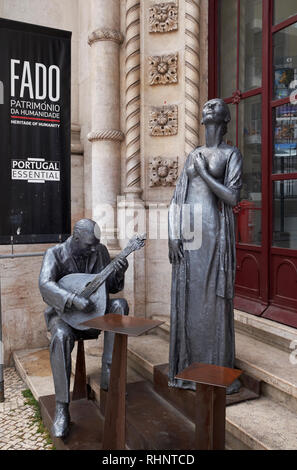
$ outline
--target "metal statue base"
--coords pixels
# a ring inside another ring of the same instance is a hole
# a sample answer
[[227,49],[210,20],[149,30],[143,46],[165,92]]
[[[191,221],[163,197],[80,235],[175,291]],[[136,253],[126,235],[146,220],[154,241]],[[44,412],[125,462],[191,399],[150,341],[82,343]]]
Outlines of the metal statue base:
[[[131,449],[180,450],[191,450],[199,448],[199,437],[201,433],[195,434],[193,425],[196,421],[196,414],[197,406],[195,392],[188,390],[182,390],[168,387],[168,365],[155,367],[154,376],[154,384],[144,381],[126,385],[127,351],[127,336],[138,336],[155,327],[161,322],[132,317],[123,317],[112,313],[88,322],[88,326],[115,332],[115,339],[110,384],[108,393],[101,389],[100,396],[100,410],[94,402],[84,397],[86,392],[84,380],[78,380],[75,394],[79,399],[70,402],[71,427],[69,434],[65,439],[52,437],[56,449],[67,450],[122,450],[127,448]],[[44,424],[50,431],[53,422],[55,410],[55,395],[40,397],[41,412]],[[256,398],[258,394],[259,383],[246,379],[242,382],[241,395],[226,397],[230,404],[248,399]],[[219,448],[224,448],[223,438]],[[82,361],[78,361],[82,367],[82,373],[84,368]],[[220,409],[224,410],[225,402],[224,396],[223,405]],[[253,384],[252,390],[246,389]],[[85,375],[76,373],[78,377]],[[80,355],[83,359],[83,349]]]
[[[71,423],[69,435],[63,439],[51,436],[54,445],[57,450],[101,450],[102,446],[102,440],[104,420],[98,408],[93,401],[85,399],[70,402],[70,407]],[[42,418],[45,427],[49,430],[51,429],[53,423],[55,411],[55,395],[42,396],[39,400]]]
[[[147,450],[151,449],[160,450],[195,450],[195,433],[194,429],[195,417],[195,392],[191,391],[168,387],[168,364],[155,367],[154,374],[154,384],[147,381],[126,384],[126,446],[132,450]],[[56,449],[93,449],[98,450],[102,448],[104,424],[104,416],[106,411],[108,392],[100,390],[100,409],[90,400],[79,400],[71,402],[70,409],[72,425],[69,436],[65,440],[53,438]],[[242,385],[240,393],[226,397],[227,406],[247,400],[258,398],[260,391],[260,382],[244,376],[241,377]],[[43,421],[47,428],[51,429],[55,406],[54,395],[40,398]]]

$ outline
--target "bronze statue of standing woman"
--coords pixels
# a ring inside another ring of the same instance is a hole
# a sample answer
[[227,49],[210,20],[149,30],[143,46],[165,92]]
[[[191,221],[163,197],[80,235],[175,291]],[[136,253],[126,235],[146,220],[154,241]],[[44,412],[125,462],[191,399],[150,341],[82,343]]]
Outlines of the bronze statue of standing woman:
[[[169,365],[169,386],[195,389],[195,384],[174,379],[177,374],[194,362],[208,363],[233,368],[235,357],[234,322],[233,305],[235,271],[236,267],[235,238],[233,207],[239,202],[241,185],[242,157],[238,149],[224,143],[223,138],[227,131],[227,125],[231,118],[228,106],[222,99],[212,99],[203,105],[202,122],[205,126],[205,145],[194,149],[188,156],[174,192],[169,211],[169,257],[172,267],[170,352]],[[227,394],[239,391],[240,384],[237,380],[227,390]]]

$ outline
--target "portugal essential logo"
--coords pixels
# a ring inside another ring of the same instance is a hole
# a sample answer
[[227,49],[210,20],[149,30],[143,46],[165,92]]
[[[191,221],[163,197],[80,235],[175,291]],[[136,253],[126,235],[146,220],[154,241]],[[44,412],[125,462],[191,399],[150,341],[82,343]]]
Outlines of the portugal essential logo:
[[19,180],[26,181],[29,183],[44,183],[47,181],[56,182],[60,181],[60,161],[47,161],[42,158],[28,158],[26,159],[12,159],[11,164],[11,176],[12,180]]

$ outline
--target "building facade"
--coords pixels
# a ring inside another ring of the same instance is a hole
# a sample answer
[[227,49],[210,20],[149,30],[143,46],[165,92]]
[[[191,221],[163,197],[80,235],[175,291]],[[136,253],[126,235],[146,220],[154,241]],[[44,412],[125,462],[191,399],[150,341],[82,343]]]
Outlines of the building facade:
[[[297,86],[297,51],[296,40],[297,8],[294,0],[270,0],[174,0],[164,2],[153,0],[0,0],[0,17],[72,31],[71,119],[72,223],[82,217],[94,218],[103,228],[104,240],[112,254],[117,254],[134,231],[146,231],[148,235],[145,249],[130,256],[124,295],[129,302],[132,313],[139,316],[169,315],[171,272],[167,251],[167,211],[176,180],[190,151],[204,142],[204,133],[200,122],[202,105],[209,98],[219,96],[229,102],[232,118],[226,139],[240,148],[244,158],[244,184],[238,208],[237,249],[236,307],[244,312],[269,318],[296,327],[297,233],[296,105],[294,101],[294,91]],[[14,350],[44,346],[48,343],[42,312],[44,308],[38,289],[38,279],[41,257],[0,260],[4,349],[7,364]],[[14,253],[44,252],[45,245],[14,246]],[[0,246],[0,254],[11,254],[11,246]]]

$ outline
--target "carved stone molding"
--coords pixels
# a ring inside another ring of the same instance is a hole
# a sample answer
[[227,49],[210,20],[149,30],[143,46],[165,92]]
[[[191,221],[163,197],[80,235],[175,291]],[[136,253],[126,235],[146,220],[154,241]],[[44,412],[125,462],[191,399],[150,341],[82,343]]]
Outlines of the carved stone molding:
[[112,41],[118,44],[122,44],[124,40],[124,38],[121,32],[108,28],[102,28],[94,31],[88,36],[88,44],[91,45],[96,42],[99,41]]
[[83,147],[81,143],[71,142],[71,154],[74,155],[83,155]]
[[83,153],[83,146],[80,139],[80,133],[81,129],[79,125],[74,123],[72,123],[71,126],[71,154],[82,155]]
[[152,107],[150,112],[149,119],[149,132],[151,136],[167,136],[176,135],[178,132],[178,105],[166,105],[168,106],[156,107]]
[[149,164],[149,179],[150,177],[149,185],[150,187],[159,186],[173,186],[177,180],[178,174],[178,164],[177,160],[169,159],[161,157],[153,157]]
[[94,142],[92,141],[107,140],[121,142],[125,139],[125,135],[124,134],[121,130],[109,129],[102,129],[104,130],[96,131],[91,131],[87,136],[89,141]]
[[176,31],[178,28],[178,5],[174,2],[169,2],[152,5],[149,9],[149,33],[164,33],[172,31]]
[[141,176],[140,153],[140,0],[126,0],[126,39],[125,43],[126,53],[125,69],[126,73],[126,172],[125,193],[137,197],[141,192]]
[[200,28],[199,30],[200,13],[199,0],[187,0],[185,3],[185,153],[186,155],[198,145],[199,139],[199,128],[200,124],[199,115],[199,89],[200,73],[199,75],[200,61],[199,51],[200,45]]
[[178,53],[173,53],[168,55],[156,56],[152,56],[148,57],[149,71],[149,85],[166,85],[178,82]]

